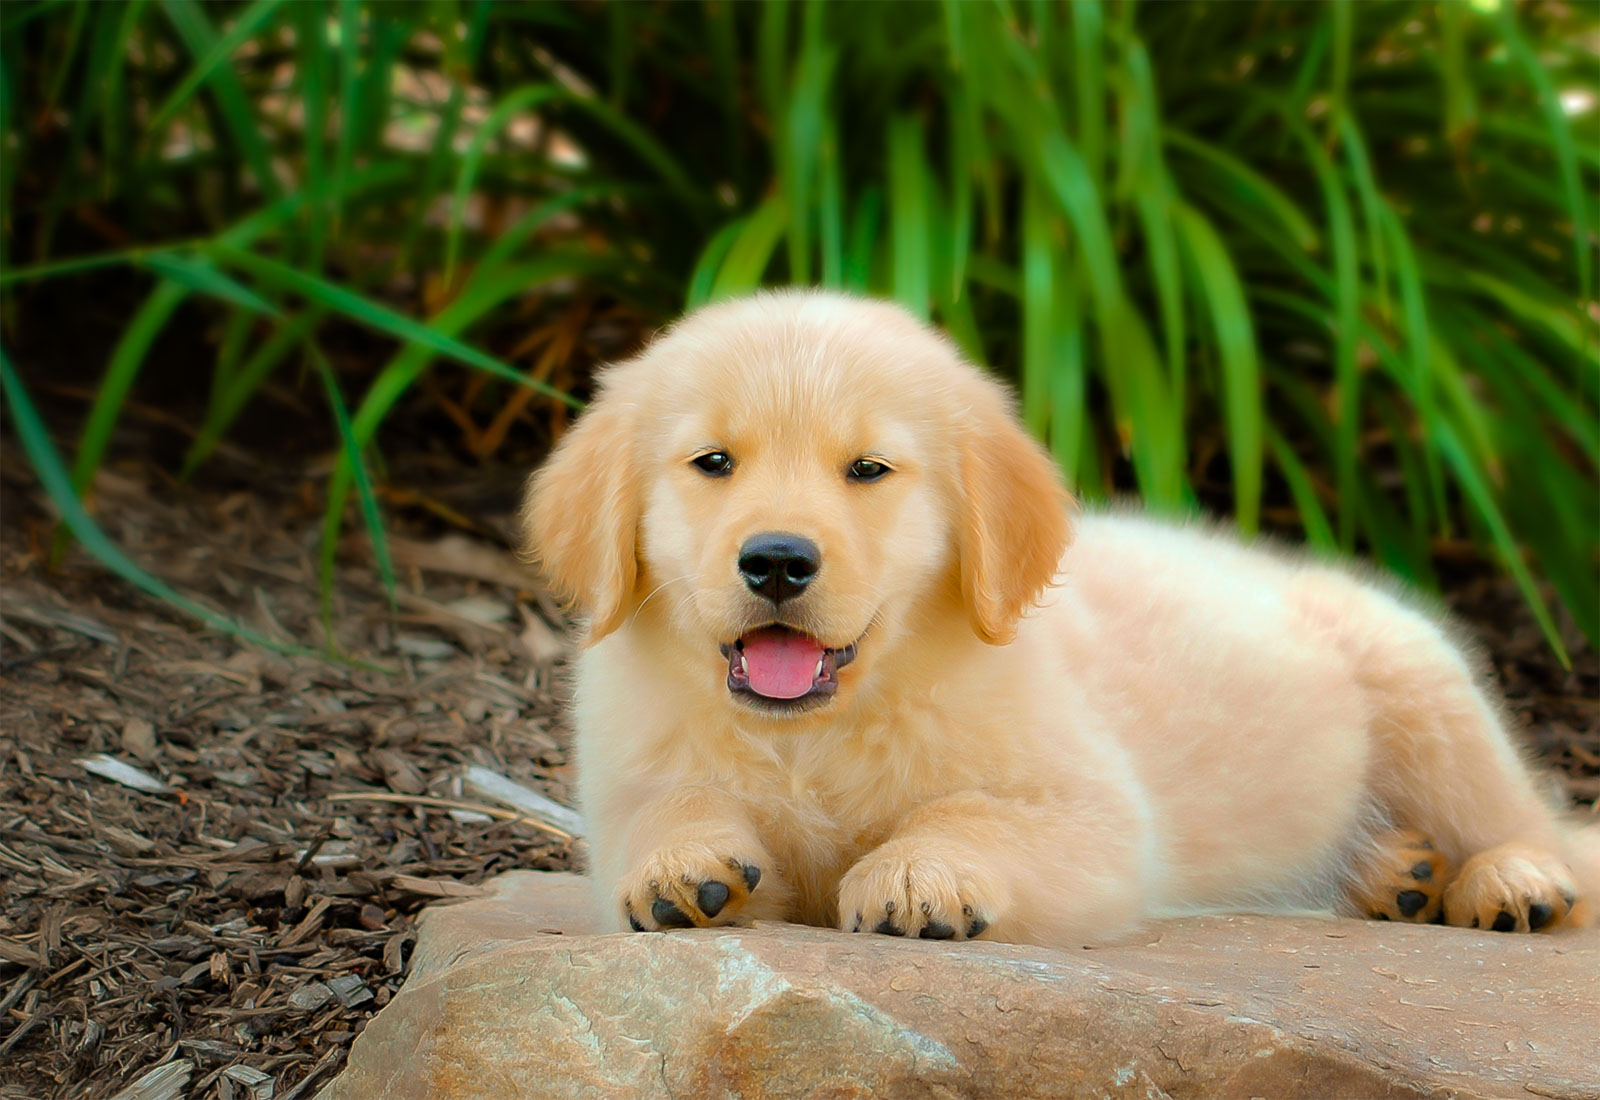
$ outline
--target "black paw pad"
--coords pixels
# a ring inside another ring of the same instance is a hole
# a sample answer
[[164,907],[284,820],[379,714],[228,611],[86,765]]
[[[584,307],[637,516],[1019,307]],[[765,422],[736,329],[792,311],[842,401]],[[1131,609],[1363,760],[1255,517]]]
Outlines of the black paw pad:
[[893,924],[890,919],[886,917],[877,924],[873,930],[875,933],[880,934],[897,937],[904,936],[904,932]]
[[1432,879],[1433,875],[1433,868],[1431,863],[1425,860],[1417,863],[1411,868],[1410,873],[1411,877],[1417,881],[1428,881]]
[[984,931],[989,926],[987,920],[981,917],[973,917],[968,926],[966,933],[967,938],[974,938]]
[[714,918],[722,911],[730,896],[729,886],[715,880],[702,883],[697,892],[696,902],[701,911],[709,918]]
[[652,905],[651,912],[652,917],[662,926],[668,928],[684,928],[692,926],[692,920],[675,905],[670,901],[664,898],[657,898]]
[[630,909],[627,910],[627,916],[628,922],[632,930],[636,932],[643,932],[646,930]]
[[1516,918],[1512,913],[1502,910],[1496,917],[1492,926],[1492,930],[1499,932],[1509,932],[1514,930],[1516,925]]
[[753,891],[761,880],[762,872],[758,866],[752,864],[750,865],[745,865],[742,869],[743,878],[748,890]]
[[1427,904],[1428,898],[1422,891],[1411,890],[1399,892],[1396,897],[1396,906],[1404,916],[1409,917],[1415,916]]
[[929,921],[920,931],[918,938],[938,940],[953,939],[955,931],[953,927],[938,921]]
[[1550,905],[1543,903],[1535,903],[1529,906],[1528,917],[1530,929],[1535,931],[1547,925],[1554,916],[1554,910]]

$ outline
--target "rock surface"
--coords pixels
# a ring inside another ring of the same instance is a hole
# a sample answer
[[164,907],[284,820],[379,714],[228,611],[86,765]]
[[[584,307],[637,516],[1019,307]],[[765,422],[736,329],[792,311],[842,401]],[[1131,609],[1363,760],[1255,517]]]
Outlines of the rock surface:
[[810,1097],[824,1098],[975,1097],[1537,1097],[1600,1100],[1600,932],[1524,936],[1357,921],[1233,916],[1165,921],[1118,947],[1059,951],[986,943],[945,943],[837,933],[782,924],[661,934],[586,935],[586,884],[573,876],[520,871],[497,879],[489,896],[427,913],[407,986],[354,1043],[349,1066],[318,1100],[552,1097]]

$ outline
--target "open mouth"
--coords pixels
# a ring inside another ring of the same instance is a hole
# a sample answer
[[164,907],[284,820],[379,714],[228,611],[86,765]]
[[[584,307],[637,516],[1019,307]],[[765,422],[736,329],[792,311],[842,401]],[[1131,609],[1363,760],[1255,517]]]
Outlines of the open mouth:
[[837,691],[837,672],[856,657],[858,641],[842,648],[828,648],[814,637],[782,625],[771,625],[747,632],[734,642],[721,644],[720,650],[728,660],[727,686],[730,692],[743,702],[763,710],[788,712],[823,703]]

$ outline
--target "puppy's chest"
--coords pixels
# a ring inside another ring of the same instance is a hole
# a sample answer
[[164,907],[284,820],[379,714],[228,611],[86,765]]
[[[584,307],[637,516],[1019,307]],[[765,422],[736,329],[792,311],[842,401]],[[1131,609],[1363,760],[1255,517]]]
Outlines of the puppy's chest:
[[831,760],[823,763],[795,753],[778,767],[766,772],[747,794],[762,842],[778,863],[778,870],[795,889],[802,920],[831,922],[831,906],[838,879],[856,860],[886,839],[909,811],[934,794],[922,783],[897,777],[871,760]]

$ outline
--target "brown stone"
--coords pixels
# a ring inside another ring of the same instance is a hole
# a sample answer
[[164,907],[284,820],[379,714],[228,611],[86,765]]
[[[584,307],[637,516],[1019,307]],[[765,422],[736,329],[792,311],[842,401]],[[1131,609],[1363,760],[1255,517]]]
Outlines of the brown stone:
[[519,872],[497,879],[489,896],[428,912],[408,984],[355,1042],[348,1069],[322,1093],[321,1100],[549,1097],[815,1097],[1318,1097],[1544,1097],[1600,1100],[1600,931],[1531,936],[1317,918],[1211,917],[1165,922],[1119,946],[1063,951],[995,944],[903,940],[782,925],[659,934],[584,934],[585,883],[572,876]]

